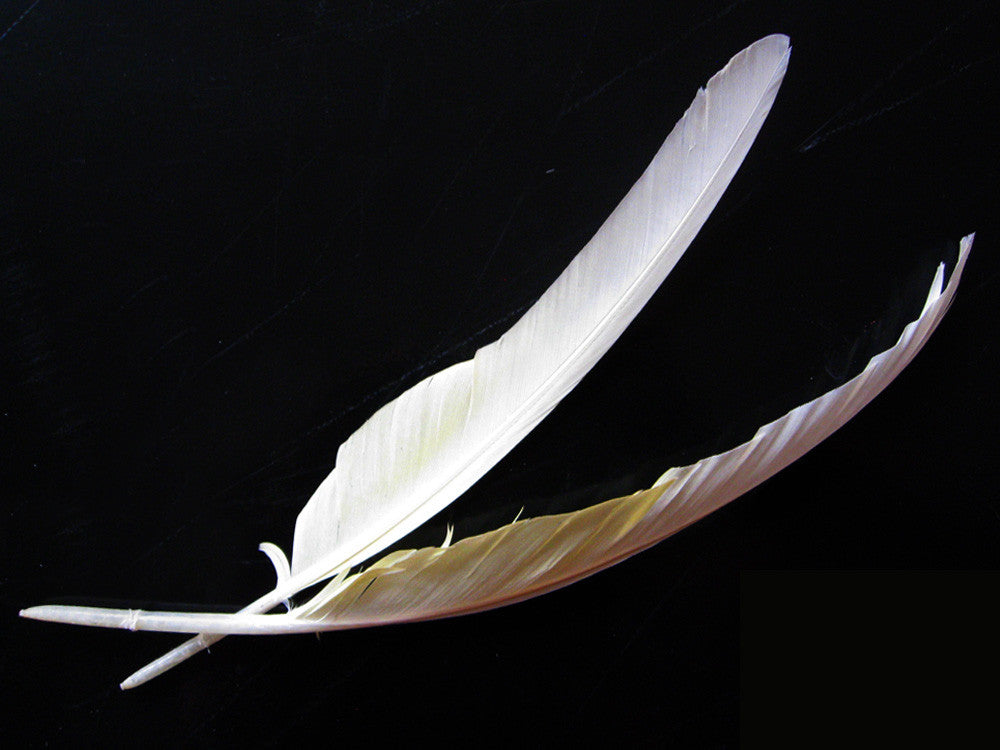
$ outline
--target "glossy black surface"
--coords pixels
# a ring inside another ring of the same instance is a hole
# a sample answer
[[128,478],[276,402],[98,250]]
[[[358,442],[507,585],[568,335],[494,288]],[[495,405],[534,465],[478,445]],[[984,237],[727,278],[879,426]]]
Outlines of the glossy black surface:
[[[736,745],[740,730],[740,573],[751,570],[996,569],[1000,536],[997,380],[997,12],[988,4],[730,2],[628,3],[490,2],[82,4],[26,0],[0,7],[0,124],[5,151],[0,182],[0,495],[0,581],[3,683],[16,695],[4,733],[30,745],[282,745],[321,733],[325,745],[359,740],[546,743],[617,735],[620,744]],[[49,602],[235,609],[271,587],[271,567],[255,547],[265,539],[290,550],[295,515],[332,465],[337,446],[375,410],[419,380],[495,339],[550,283],[624,195],[704,81],[745,45],[773,31],[790,34],[794,49],[788,76],[759,140],[719,206],[674,273],[610,353],[539,429],[412,543],[438,543],[450,521],[461,537],[509,521],[521,507],[534,514],[582,506],[645,486],[665,469],[735,445],[761,424],[852,376],[918,312],[937,261],[953,261],[959,236],[979,232],[956,305],[913,366],[849,426],[763,487],[652,550],[566,590],[501,611],[448,621],[313,637],[230,639],[142,689],[121,694],[118,681],[181,639],[18,621],[19,608]],[[836,710],[838,690],[818,673],[809,689],[830,712],[802,738],[807,746],[853,716]],[[920,695],[963,682],[959,664]]]

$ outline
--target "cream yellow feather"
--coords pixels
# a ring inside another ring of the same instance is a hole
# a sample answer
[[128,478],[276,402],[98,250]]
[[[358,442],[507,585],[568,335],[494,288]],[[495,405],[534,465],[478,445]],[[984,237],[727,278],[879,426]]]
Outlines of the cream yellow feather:
[[[454,616],[503,606],[557,589],[612,565],[670,536],[758,485],[818,444],[850,419],[900,373],[927,341],[953,301],[974,238],[972,234],[962,239],[957,264],[946,284],[944,263],[938,266],[920,316],[906,326],[894,346],[871,359],[864,370],[851,380],[760,428],[750,440],[728,451],[664,473],[651,488],[573,512],[516,521],[498,529],[444,546],[392,552],[357,574],[337,577],[307,602],[282,615],[149,612],[89,609],[93,625],[174,632],[202,632],[220,634],[273,634],[345,629]],[[38,607],[26,613],[38,619],[65,621],[62,607]]]

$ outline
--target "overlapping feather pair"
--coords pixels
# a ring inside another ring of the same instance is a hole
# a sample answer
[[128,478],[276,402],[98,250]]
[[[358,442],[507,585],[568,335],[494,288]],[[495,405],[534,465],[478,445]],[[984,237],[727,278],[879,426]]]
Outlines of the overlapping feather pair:
[[[601,228],[546,292],[505,335],[467,360],[427,378],[382,408],[340,446],[334,468],[297,517],[291,564],[274,544],[261,545],[279,573],[276,588],[236,614],[157,612],[43,605],[22,611],[24,617],[97,626],[199,634],[124,681],[122,688],[137,686],[229,634],[277,634],[341,629],[452,616],[502,606],[556,589],[611,565],[659,541],[732,500],[791,463],[850,419],[906,366],[940,322],[955,293],[973,238],[963,238],[957,264],[946,284],[943,264],[937,269],[920,316],[905,327],[896,345],[872,359],[861,373],[843,385],[765,425],[745,444],[685,467],[668,469],[649,489],[569,513],[519,520],[492,531],[438,547],[379,554],[453,502],[507,453],[567,395],[614,342],[667,276],[713,209],[747,153],[773,103],[790,57],[789,39],[778,34],[760,40],[735,56],[698,94],[646,170]],[[309,600],[281,614],[265,614],[298,592],[326,582]]]

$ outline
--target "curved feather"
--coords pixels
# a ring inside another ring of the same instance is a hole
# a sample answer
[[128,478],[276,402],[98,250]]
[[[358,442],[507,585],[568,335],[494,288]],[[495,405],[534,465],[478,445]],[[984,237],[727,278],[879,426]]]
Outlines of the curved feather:
[[[644,173],[589,243],[531,309],[498,341],[478,351],[474,357],[429,377],[377,412],[339,448],[334,471],[324,480],[297,518],[290,577],[279,576],[279,586],[241,611],[240,617],[256,617],[303,588],[337,574],[332,584],[340,584],[347,569],[375,555],[440,511],[467,489],[537,425],[606,352],[668,274],[716,204],[749,149],[769,111],[786,70],[790,50],[787,37],[776,35],[762,39],[735,56],[697,95]],[[208,630],[127,679],[123,688],[143,682],[219,639]],[[117,622],[116,627],[142,627],[131,610],[119,615],[80,608],[92,625]]]
[[974,239],[971,234],[961,241],[958,262],[945,286],[943,264],[939,265],[920,316],[904,328],[896,344],[872,359],[853,379],[760,428],[750,440],[731,450],[664,473],[650,489],[573,512],[518,521],[488,533],[470,537],[447,546],[392,552],[358,574],[333,580],[308,602],[283,615],[149,612],[39,606],[21,614],[40,619],[134,629],[223,634],[276,634],[343,629],[454,616],[503,606],[551,591],[612,565],[682,529],[759,484],[821,442],[849,420],[900,373],[927,341],[951,305]]
[[[662,145],[651,164],[591,240],[529,311],[499,340],[479,350],[471,360],[454,365],[422,381],[377,412],[339,448],[335,467],[302,509],[296,523],[290,578],[280,580],[277,588],[240,611],[244,616],[264,612],[302,589],[367,560],[424,523],[467,490],[553,409],[610,347],[666,277],[707,218],[743,160],[770,109],[787,67],[790,40],[781,34],[759,40],[735,56],[696,95],[694,101]],[[218,640],[218,636],[202,634],[135,673],[121,687],[137,686]]]
[[761,40],[739,53],[702,88],[643,174],[601,228],[533,307],[499,340],[479,350],[471,360],[454,365],[422,381],[377,412],[339,448],[335,468],[310,499],[296,521],[291,574],[305,586],[369,558],[418,527],[457,498],[535,427],[599,360],[656,290],[707,218],[743,160],[770,109],[787,66],[789,48],[787,36],[774,35]]

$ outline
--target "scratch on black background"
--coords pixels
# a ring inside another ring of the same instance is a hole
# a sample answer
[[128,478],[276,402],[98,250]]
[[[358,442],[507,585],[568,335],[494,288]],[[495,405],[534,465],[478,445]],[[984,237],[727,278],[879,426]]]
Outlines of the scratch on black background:
[[41,0],[35,0],[26,10],[24,10],[21,14],[14,22],[10,24],[4,32],[0,36],[0,42],[2,42],[14,28],[20,24],[35,8]]
[[956,26],[964,22],[975,12],[983,8],[981,4],[967,10],[946,26],[930,36],[913,54],[907,56],[861,95],[841,108],[801,144],[797,148],[797,152],[804,153],[814,148],[830,138],[842,132],[865,124],[895,109],[912,101],[921,95],[951,81],[975,65],[990,59],[995,59],[995,55],[977,62],[964,65],[949,74],[921,86],[915,91],[873,111],[842,124],[833,126],[834,122],[841,120],[888,85],[902,72],[922,58],[928,55],[941,40],[952,33]]

